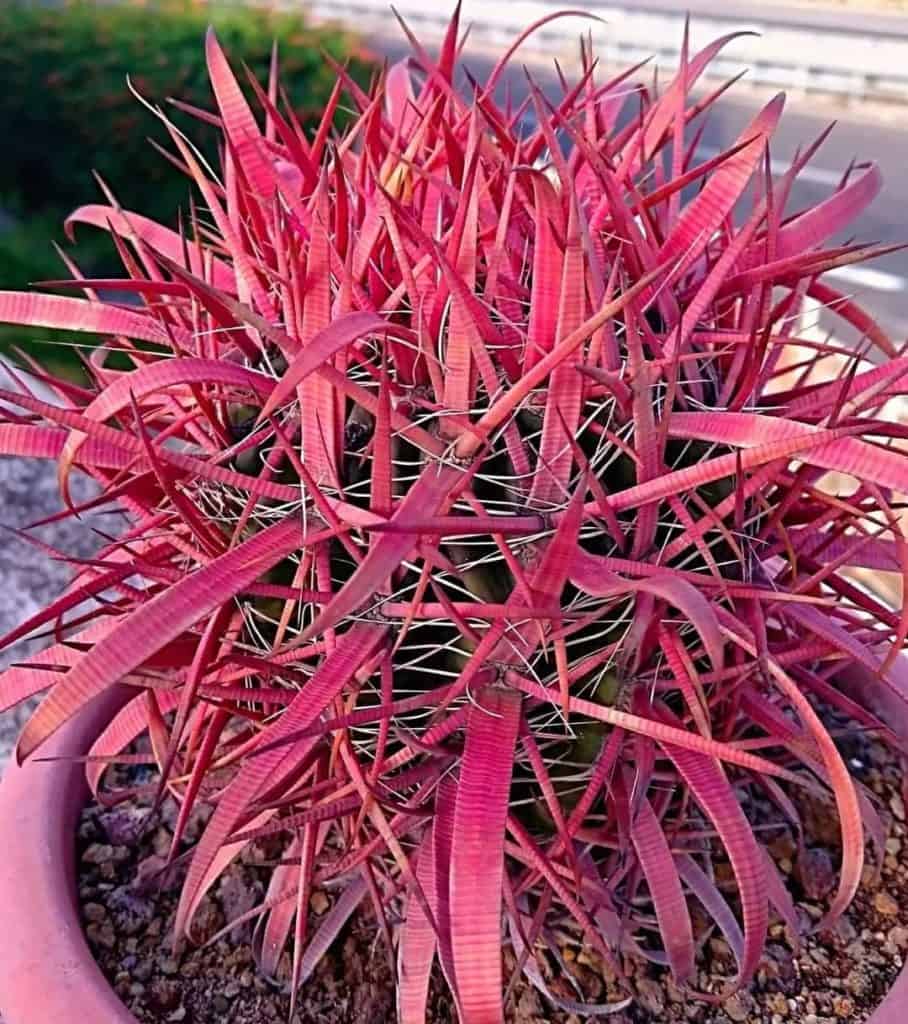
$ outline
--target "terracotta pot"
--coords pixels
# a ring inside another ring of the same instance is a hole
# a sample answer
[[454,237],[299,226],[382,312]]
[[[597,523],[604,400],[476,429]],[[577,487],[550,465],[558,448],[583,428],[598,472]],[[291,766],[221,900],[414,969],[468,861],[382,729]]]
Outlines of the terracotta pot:
[[[74,832],[87,794],[82,764],[30,762],[23,767],[7,764],[0,785],[0,826],[3,838],[0,877],[0,1016],[6,1024],[137,1024],[102,974],[86,942],[79,917],[76,888]],[[119,694],[88,709],[48,743],[43,756],[84,754],[123,700]],[[867,1024],[903,1024],[908,1005],[908,969],[907,965]],[[881,700],[877,706],[895,732],[908,742],[908,707],[899,701]],[[866,702],[868,693],[879,693],[881,688],[873,680],[857,678],[848,689]]]
[[[4,1024],[137,1024],[110,986],[97,965],[84,937],[76,893],[75,833],[80,813],[88,795],[83,764],[67,762],[31,762],[20,768],[10,761],[4,768],[0,790],[0,925],[0,1016]],[[97,701],[42,747],[41,756],[84,754],[123,701],[123,694]]]

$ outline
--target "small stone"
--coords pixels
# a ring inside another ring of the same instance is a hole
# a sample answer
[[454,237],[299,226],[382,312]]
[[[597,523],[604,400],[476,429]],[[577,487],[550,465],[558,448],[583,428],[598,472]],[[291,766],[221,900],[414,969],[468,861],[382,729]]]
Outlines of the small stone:
[[725,939],[718,937],[714,937],[709,940],[710,950],[714,956],[723,958],[730,957],[732,953],[731,949]]
[[79,824],[77,832],[78,838],[84,842],[96,841],[98,837],[98,830],[94,822],[84,820]]
[[682,1004],[686,1001],[687,997],[685,992],[679,987],[669,973],[664,980],[664,986],[670,1002]]
[[777,836],[767,845],[770,852],[776,860],[787,859],[791,862],[794,858],[797,850],[797,845],[791,833],[786,831]]
[[123,885],[112,891],[107,902],[117,921],[119,930],[128,936],[134,936],[145,929],[155,916],[156,910],[154,901],[136,893],[131,886]]
[[845,985],[848,992],[852,995],[859,998],[869,995],[872,989],[872,982],[865,971],[860,967],[856,967],[849,972],[845,980]]
[[639,1003],[650,1014],[661,1016],[665,1005],[665,995],[661,986],[653,980],[648,978],[640,978],[636,984]]
[[823,917],[823,909],[819,906],[809,903],[804,903],[803,908],[814,923]]
[[[247,883],[243,875],[239,872],[232,872],[221,879],[218,895],[224,915],[229,922],[244,915],[256,905],[258,898],[255,888]],[[250,921],[246,921],[230,932],[231,938],[235,941],[239,941],[252,931]]]
[[172,834],[169,829],[162,826],[153,831],[151,838],[151,847],[153,856],[161,858],[166,858],[170,850],[172,841]]
[[91,923],[86,926],[86,935],[91,943],[109,950],[115,949],[116,943],[116,936],[112,925],[108,920],[103,923]]
[[176,982],[157,978],[149,987],[149,997],[151,1004],[159,1010],[165,1012],[174,1010],[180,1003],[180,989]]
[[833,930],[833,934],[842,944],[847,945],[852,942],[857,938],[857,931],[851,920],[847,917],[841,917]]
[[805,792],[798,794],[797,801],[801,811],[805,832],[809,839],[818,845],[834,847],[840,842],[839,821],[834,806],[829,799],[817,793]]
[[110,861],[113,851],[113,847],[105,844],[94,843],[87,847],[82,856],[82,861],[87,864],[102,865]]
[[176,974],[179,968],[179,966],[175,958],[169,957],[161,961],[160,966],[161,973],[167,976],[172,976]]
[[222,911],[219,905],[209,898],[204,898],[201,903],[194,917],[194,931],[201,941],[206,941],[212,938],[226,922]]
[[750,1014],[738,995],[734,995],[723,1003],[723,1009],[732,1021],[741,1022],[748,1020]]
[[147,890],[151,892],[159,892],[162,882],[166,881],[167,856],[151,855],[142,859],[137,865],[135,879],[133,886],[138,891]]
[[905,821],[905,806],[901,795],[896,793],[892,795],[889,801],[889,805],[895,817],[900,821]]
[[187,1017],[187,1009],[183,1006],[181,1006],[168,1016],[167,1020],[176,1024],[185,1021]]
[[772,992],[767,999],[767,1007],[774,1015],[782,1019],[788,1016],[789,1009],[787,1000],[781,992]]
[[309,901],[310,907],[314,913],[320,916],[326,912],[330,906],[330,902],[325,893],[321,890],[316,890],[311,896]]
[[902,845],[901,839],[891,836],[886,840],[885,849],[888,854],[897,857],[901,851]]
[[83,912],[87,922],[95,923],[99,923],[105,920],[108,916],[106,908],[99,904],[95,903],[86,903],[83,907]]
[[890,943],[898,949],[904,949],[908,948],[908,928],[900,926],[895,926],[887,933],[887,938]]
[[140,808],[131,806],[127,804],[116,808],[101,816],[100,825],[110,843],[115,846],[130,846],[135,843],[140,834],[145,821],[146,813]]
[[899,905],[889,892],[881,890],[874,895],[874,906],[877,911],[884,916],[896,916],[899,911]]
[[853,1000],[846,996],[836,996],[833,1000],[833,1011],[838,1019],[852,1020],[855,1010],[855,1005]]
[[801,884],[808,899],[815,900],[824,899],[832,890],[836,882],[836,873],[829,855],[825,850],[808,848],[803,850],[798,859],[797,870],[797,877]]

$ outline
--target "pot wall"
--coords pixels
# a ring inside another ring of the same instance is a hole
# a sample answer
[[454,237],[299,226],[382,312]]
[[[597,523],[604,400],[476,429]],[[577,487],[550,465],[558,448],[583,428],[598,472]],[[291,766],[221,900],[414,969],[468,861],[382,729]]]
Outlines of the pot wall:
[[[83,764],[32,761],[21,767],[11,761],[5,766],[0,787],[0,1014],[4,1024],[138,1024],[112,990],[98,967],[84,937],[76,897],[75,836],[79,815],[88,795]],[[123,700],[119,692],[96,702],[42,747],[41,756],[79,755],[85,753]]]

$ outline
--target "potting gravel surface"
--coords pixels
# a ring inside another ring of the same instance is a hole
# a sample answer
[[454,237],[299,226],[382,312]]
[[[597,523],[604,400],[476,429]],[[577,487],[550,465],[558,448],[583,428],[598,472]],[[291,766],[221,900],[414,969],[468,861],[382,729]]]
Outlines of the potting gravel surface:
[[[106,975],[140,1022],[260,1024],[288,1019],[289,956],[283,956],[277,985],[259,974],[250,948],[250,923],[206,947],[191,947],[174,956],[170,943],[181,869],[161,875],[171,838],[172,808],[148,828],[145,809],[126,804],[107,809],[92,805],[83,814],[79,838],[81,865],[80,897],[88,938]],[[752,986],[717,1006],[692,999],[677,988],[664,971],[643,963],[625,963],[637,999],[629,1008],[607,1019],[617,1024],[670,1021],[698,1024],[830,1024],[865,1021],[894,981],[908,950],[908,849],[900,763],[883,745],[856,735],[844,745],[855,773],[871,790],[889,830],[885,856],[878,878],[869,866],[856,902],[833,931],[807,936],[797,952],[784,924],[773,923],[766,952]],[[391,959],[381,934],[365,911],[345,927],[302,990],[293,1024],[391,1024],[395,1019]],[[834,848],[837,838],[834,810],[824,802],[798,798],[808,846],[801,858],[792,831],[777,827],[766,841],[792,886],[805,932],[822,917],[824,902],[835,885]],[[229,869],[202,904],[195,923],[195,939],[205,941],[261,899],[268,874],[267,863],[280,855],[280,848],[251,848]],[[563,998],[599,1002],[620,998],[621,991],[597,955],[568,933],[555,930],[560,955],[547,961],[544,969],[550,988]],[[525,981],[515,986],[506,1016],[514,1024],[580,1024],[580,1017],[554,1009]],[[724,938],[713,936],[701,952],[696,988],[716,992],[735,974],[734,958]],[[438,977],[432,980],[431,1024],[452,1024],[453,1006]],[[331,892],[317,890],[309,902],[316,921],[331,907]],[[509,946],[504,947],[506,977],[515,963]],[[192,823],[191,838],[204,826],[204,813]],[[719,882],[729,877],[728,864],[717,864]]]

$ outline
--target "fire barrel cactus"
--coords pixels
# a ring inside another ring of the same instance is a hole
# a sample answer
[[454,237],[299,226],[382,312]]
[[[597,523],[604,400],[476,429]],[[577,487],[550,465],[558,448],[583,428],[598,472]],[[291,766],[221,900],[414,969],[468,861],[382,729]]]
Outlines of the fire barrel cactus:
[[[809,141],[782,177],[772,175],[768,151],[784,102],[774,97],[718,156],[697,155],[704,118],[725,87],[691,94],[728,37],[683,58],[677,75],[661,89],[635,84],[635,70],[605,82],[586,44],[577,78],[546,95],[531,80],[520,103],[506,87],[515,43],[483,81],[456,86],[460,39],[456,13],[436,59],[419,44],[364,92],[342,72],[315,136],[305,136],[272,79],[242,91],[213,33],[206,44],[215,108],[194,113],[222,133],[222,167],[212,170],[159,110],[196,195],[181,223],[167,228],[109,202],[76,209],[68,222],[110,231],[124,263],[119,279],[50,281],[53,293],[0,292],[0,321],[101,334],[105,341],[84,359],[87,387],[29,368],[43,386],[2,391],[0,452],[57,460],[65,515],[121,514],[96,558],[79,562],[67,592],[2,640],[45,629],[53,645],[1,677],[3,707],[44,692],[17,745],[24,760],[80,709],[115,687],[126,703],[94,745],[86,770],[96,792],[110,764],[154,760],[153,810],[166,798],[179,804],[172,853],[189,859],[173,939],[192,940],[194,913],[226,864],[252,843],[281,849],[258,920],[256,954],[268,975],[291,947],[294,994],[351,913],[370,915],[397,953],[399,1020],[424,1021],[431,973],[439,969],[464,1024],[503,1020],[503,950],[557,1008],[602,1014],[625,1005],[627,956],[667,966],[692,997],[722,998],[755,974],[772,914],[796,926],[795,904],[751,814],[756,807],[799,830],[802,799],[827,800],[840,825],[836,880],[821,928],[848,907],[883,830],[873,799],[851,776],[823,718],[890,735],[842,678],[905,698],[908,680],[900,659],[908,619],[861,582],[860,570],[906,573],[908,552],[898,513],[908,474],[897,401],[908,392],[908,360],[867,312],[823,281],[823,272],[881,251],[833,241],[880,189],[877,166],[856,164],[817,206],[790,211],[790,191],[823,140]],[[557,953],[558,936],[573,935],[609,972],[608,1002],[589,1007],[554,991],[539,961]],[[697,992],[696,950],[711,932],[722,933],[738,963],[721,992]],[[805,331],[805,310],[825,308],[852,346]],[[76,469],[97,481],[98,496],[76,505],[68,485]],[[214,809],[197,844],[184,839],[191,811],[204,803]],[[314,886],[333,901],[321,920],[306,913]],[[331,127],[341,103],[356,113],[340,136]]]

